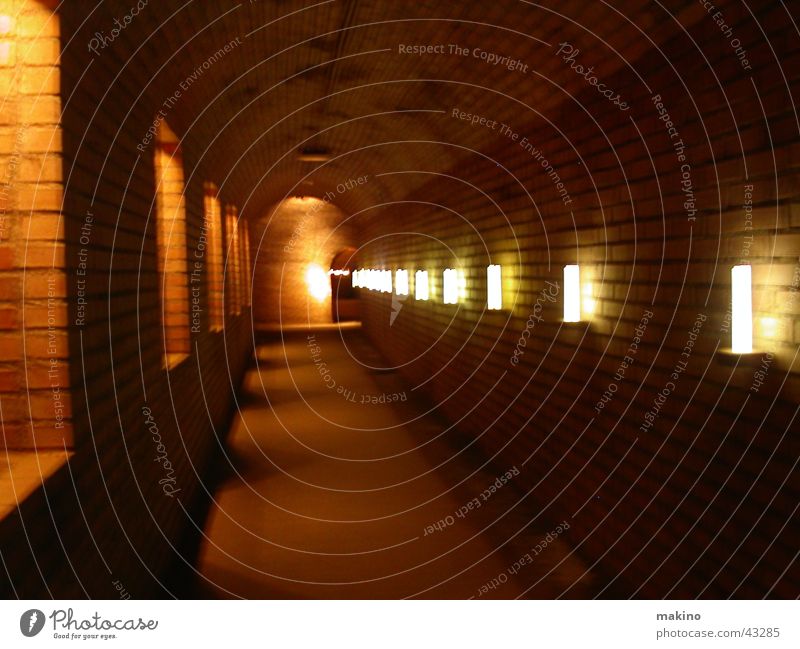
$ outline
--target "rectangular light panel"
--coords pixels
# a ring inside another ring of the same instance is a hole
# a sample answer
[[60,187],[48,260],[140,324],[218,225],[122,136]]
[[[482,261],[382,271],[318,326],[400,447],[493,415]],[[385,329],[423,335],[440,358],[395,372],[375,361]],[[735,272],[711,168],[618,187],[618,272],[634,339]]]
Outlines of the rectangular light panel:
[[752,344],[753,327],[752,322],[752,278],[750,265],[738,265],[733,267],[731,272],[732,288],[732,322],[731,326],[732,338],[732,352],[741,354],[752,353],[753,349]]
[[408,271],[404,269],[397,269],[395,275],[395,293],[398,295],[402,295],[407,296],[409,292]]
[[502,274],[500,265],[494,264],[487,267],[487,308],[491,310],[498,310],[502,309]]
[[418,300],[428,300],[429,296],[428,275],[427,271],[423,270],[417,270],[415,274],[415,298]]
[[443,300],[445,304],[457,304],[458,300],[458,289],[459,291],[458,272],[456,269],[448,268],[443,271]]
[[564,268],[564,276],[563,280],[564,286],[564,301],[563,305],[564,309],[563,320],[566,322],[579,322],[581,319],[581,301],[580,278],[580,272],[579,265],[566,265]]

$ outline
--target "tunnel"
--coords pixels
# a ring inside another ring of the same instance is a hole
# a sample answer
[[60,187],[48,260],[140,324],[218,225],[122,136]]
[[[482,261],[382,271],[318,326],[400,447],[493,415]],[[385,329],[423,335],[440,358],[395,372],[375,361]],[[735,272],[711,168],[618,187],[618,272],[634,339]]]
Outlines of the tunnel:
[[515,1],[262,0],[258,1],[0,0],[0,425],[0,593],[4,599],[569,600],[796,599],[800,594],[800,441],[800,116],[800,14],[797,3],[737,0]]

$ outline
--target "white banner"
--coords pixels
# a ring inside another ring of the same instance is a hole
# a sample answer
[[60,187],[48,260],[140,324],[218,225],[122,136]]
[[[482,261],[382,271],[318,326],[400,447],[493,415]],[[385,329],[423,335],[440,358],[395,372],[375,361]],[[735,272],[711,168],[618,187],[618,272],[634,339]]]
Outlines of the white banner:
[[604,647],[627,648],[684,646],[751,647],[800,647],[797,622],[800,606],[796,601],[765,602],[761,601],[632,601],[305,601],[127,601],[0,602],[0,647],[92,646],[96,643],[116,647],[177,648],[190,646],[227,648],[245,646],[274,647],[392,648],[435,647],[481,648],[494,647]]

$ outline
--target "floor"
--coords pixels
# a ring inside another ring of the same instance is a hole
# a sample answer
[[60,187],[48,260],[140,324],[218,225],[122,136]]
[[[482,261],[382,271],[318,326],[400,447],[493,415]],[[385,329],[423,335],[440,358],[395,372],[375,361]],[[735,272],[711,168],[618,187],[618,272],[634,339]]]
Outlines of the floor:
[[69,460],[72,453],[66,450],[37,450],[25,451],[0,449],[0,519],[14,511],[53,474]]
[[[200,597],[293,598],[451,598],[582,597],[591,590],[592,576],[560,538],[555,524],[530,524],[532,508],[514,483],[513,467],[483,466],[481,458],[459,450],[452,434],[403,383],[398,373],[388,370],[358,328],[321,330],[283,332],[257,349],[258,363],[248,371],[240,397],[240,409],[227,439],[227,463],[207,523],[199,554],[195,592]],[[494,483],[501,485],[483,497]]]

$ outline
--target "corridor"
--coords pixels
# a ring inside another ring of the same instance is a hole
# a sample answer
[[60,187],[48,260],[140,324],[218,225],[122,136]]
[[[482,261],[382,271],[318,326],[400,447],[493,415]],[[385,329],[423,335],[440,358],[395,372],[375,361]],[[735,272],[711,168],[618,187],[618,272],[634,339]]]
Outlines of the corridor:
[[213,599],[221,610],[238,598],[337,599],[797,599],[800,588],[800,3],[768,0],[458,0],[0,0],[0,599]]
[[[201,596],[261,598],[452,598],[581,597],[589,594],[592,581],[586,566],[554,532],[557,524],[538,515],[516,478],[524,468],[487,462],[446,424],[430,414],[429,405],[404,384],[355,327],[287,332],[257,347],[258,364],[245,373],[238,414],[228,437],[226,475],[216,490],[199,561]],[[514,566],[537,548],[549,547],[531,562]]]

